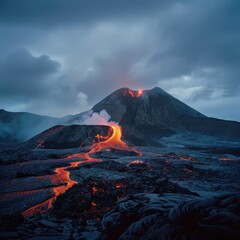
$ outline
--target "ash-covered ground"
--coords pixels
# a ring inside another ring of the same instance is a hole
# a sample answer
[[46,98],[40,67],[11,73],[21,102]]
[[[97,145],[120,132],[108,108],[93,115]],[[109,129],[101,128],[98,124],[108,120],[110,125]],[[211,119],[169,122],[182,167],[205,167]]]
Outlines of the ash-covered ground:
[[[218,141],[218,142],[189,136],[183,140],[180,136],[161,139],[162,147],[136,147],[131,151],[108,148],[92,154],[91,157],[99,161],[89,161],[76,155],[69,157],[73,154],[85,152],[86,148],[68,149],[40,149],[3,151],[0,155],[1,163],[0,173],[1,177],[0,202],[1,239],[146,239],[240,239],[239,225],[240,207],[240,197],[235,193],[240,192],[240,157],[238,143]],[[52,206],[44,205],[32,215],[23,217],[23,212],[54,197],[53,189],[59,186],[65,186],[69,183],[59,177],[53,181],[57,168],[66,167],[66,171],[70,173],[69,178],[76,183],[53,201]],[[67,167],[73,162],[80,162],[78,166]],[[226,227],[218,235],[220,225]],[[191,228],[189,228],[189,223],[186,219],[192,219]],[[179,221],[182,217],[185,221]]]

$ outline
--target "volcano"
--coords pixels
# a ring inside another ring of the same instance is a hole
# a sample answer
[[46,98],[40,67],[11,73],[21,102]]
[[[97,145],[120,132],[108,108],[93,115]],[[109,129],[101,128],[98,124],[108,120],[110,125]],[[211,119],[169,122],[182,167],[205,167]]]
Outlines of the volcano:
[[[88,114],[94,112],[99,113],[104,109],[111,116],[110,120],[115,122],[122,126],[123,133],[123,137],[132,132],[130,138],[137,136],[142,141],[138,141],[137,145],[144,145],[144,136],[161,138],[162,137],[169,136],[175,133],[181,133],[179,134],[190,133],[212,136],[228,140],[235,140],[240,138],[240,123],[235,121],[230,121],[208,117],[175,98],[160,88],[156,87],[149,90],[139,90],[135,91],[128,88],[122,88],[115,91],[94,106],[90,111],[68,116],[61,118],[53,118],[26,113],[12,113],[4,110],[0,110],[0,137],[1,143],[8,144],[22,142],[27,140],[47,129],[56,125],[63,125],[67,126],[75,124],[81,125]],[[62,131],[68,139],[68,134],[79,135],[79,132],[73,133],[79,127],[72,127]],[[71,144],[73,148],[79,143]],[[63,141],[63,145],[67,142]],[[148,142],[153,142],[148,139]],[[57,141],[62,141],[58,139]]]
[[122,88],[114,92],[95,105],[92,109],[95,112],[99,112],[104,109],[110,114],[112,121],[116,121],[122,126],[130,126],[143,132],[158,135],[167,135],[176,132],[182,132],[187,131],[192,132],[225,138],[240,138],[240,123],[235,121],[229,121],[208,117],[190,107],[172,96],[160,88],[156,87],[150,90],[138,91],[134,91],[128,88]]
[[97,141],[96,135],[107,136],[111,130],[110,126],[85,125],[73,124],[71,123],[81,123],[84,118],[91,115],[91,112],[100,113],[104,110],[111,116],[110,120],[117,123],[121,126],[122,134],[122,139],[130,145],[143,146],[160,146],[160,143],[152,139],[156,138],[167,137],[175,133],[187,133],[200,134],[218,137],[225,139],[240,139],[240,123],[236,122],[217,119],[208,117],[190,107],[159,88],[156,87],[150,90],[139,90],[135,91],[128,88],[122,88],[117,90],[105,98],[93,107],[92,110],[86,113],[82,113],[72,116],[63,118],[58,122],[62,122],[66,125],[57,125],[39,134],[28,141],[23,146],[30,148],[62,149],[83,147],[92,144]]

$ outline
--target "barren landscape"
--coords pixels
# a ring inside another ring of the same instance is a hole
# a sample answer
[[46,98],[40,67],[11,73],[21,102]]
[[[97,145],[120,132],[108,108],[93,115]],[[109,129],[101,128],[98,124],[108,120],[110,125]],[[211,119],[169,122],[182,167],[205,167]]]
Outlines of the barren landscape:
[[[111,100],[119,104],[119,97],[127,108],[136,106],[134,120],[142,124],[137,124],[132,120],[127,124],[118,125],[113,111],[111,121],[106,125],[60,125],[51,128],[23,143],[18,144],[11,148],[5,148],[0,152],[1,168],[0,212],[1,220],[1,237],[5,239],[136,239],[153,239],[160,232],[163,240],[171,235],[171,239],[177,239],[177,233],[165,230],[161,233],[163,225],[159,226],[152,224],[165,218],[182,204],[201,206],[195,208],[202,212],[205,208],[217,209],[222,200],[227,206],[220,208],[222,218],[208,211],[203,217],[200,213],[199,218],[212,218],[212,233],[205,236],[204,229],[183,230],[181,234],[189,239],[199,239],[195,231],[200,231],[206,238],[212,234],[218,235],[217,230],[218,221],[229,221],[228,230],[223,234],[224,238],[219,235],[217,239],[238,239],[240,230],[235,227],[239,220],[239,213],[240,171],[240,161],[239,142],[235,135],[230,140],[229,133],[219,139],[219,132],[212,129],[215,134],[207,135],[199,131],[177,131],[169,126],[157,125],[158,132],[154,132],[154,126],[148,122],[158,120],[148,115],[147,124],[142,122],[144,118],[143,114],[138,115],[137,111],[142,112],[139,101],[143,103],[145,109],[154,108],[154,103],[149,103],[149,99],[165,96],[162,90],[156,89],[139,93],[128,90],[122,89],[107,97],[100,105],[105,112],[106,105]],[[172,104],[173,110],[169,106],[163,113],[168,122],[174,113],[175,104]],[[191,208],[185,213],[178,213],[182,218],[184,214],[191,214]],[[186,114],[196,114],[190,111],[183,105]],[[173,123],[174,127],[180,121],[177,117]],[[230,221],[229,214],[233,214]],[[227,126],[227,121],[222,124]],[[152,232],[148,230],[152,226]]]

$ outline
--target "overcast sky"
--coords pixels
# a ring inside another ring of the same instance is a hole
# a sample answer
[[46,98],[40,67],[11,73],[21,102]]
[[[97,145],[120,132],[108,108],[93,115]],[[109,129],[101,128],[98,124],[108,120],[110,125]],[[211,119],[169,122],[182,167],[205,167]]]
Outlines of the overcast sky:
[[53,116],[61,116],[78,113],[88,109],[111,92],[121,87],[129,87],[133,89],[148,89],[157,86],[183,101],[192,107],[209,116],[240,121],[240,0],[234,0],[171,0],[65,0],[0,0],[0,107],[10,111],[25,111]]

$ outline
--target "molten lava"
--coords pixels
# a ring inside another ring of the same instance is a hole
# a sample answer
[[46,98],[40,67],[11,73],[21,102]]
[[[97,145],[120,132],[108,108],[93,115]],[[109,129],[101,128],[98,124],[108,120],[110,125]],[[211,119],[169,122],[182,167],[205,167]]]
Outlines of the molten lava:
[[124,96],[139,97],[143,94],[143,91],[142,90],[134,91],[129,89],[127,90],[123,93]]
[[123,183],[119,183],[115,185],[116,190],[117,189],[126,187],[127,186]]
[[142,90],[138,90],[137,98],[138,97],[140,97],[142,95],[143,91]]
[[[102,160],[92,157],[91,155],[104,149],[108,149],[112,148],[120,150],[130,151],[137,150],[129,147],[128,147],[126,143],[121,140],[122,135],[122,131],[120,126],[115,125],[111,127],[113,131],[109,131],[108,136],[102,136],[98,134],[95,137],[98,141],[92,145],[90,151],[83,153],[78,153],[69,156],[66,158],[76,160],[72,162],[71,161],[70,166],[57,168],[55,170],[55,174],[50,176],[51,181],[53,185],[58,185],[57,187],[53,187],[54,197],[51,198],[44,202],[32,207],[28,209],[22,213],[24,217],[30,216],[36,213],[42,213],[46,211],[53,206],[51,205],[58,195],[62,194],[76,183],[78,183],[70,178],[70,174],[67,170],[71,168],[77,167],[79,164],[89,162],[98,162]],[[93,192],[97,192],[97,188],[92,188]],[[122,187],[122,185],[117,185],[116,188]],[[138,151],[138,155],[142,155],[139,153]],[[60,185],[59,187],[59,183],[63,183]],[[91,205],[94,206],[94,203]],[[81,161],[78,160],[81,159]]]
[[221,157],[223,158],[219,158],[218,160],[223,161],[233,161],[235,159],[227,157]]

